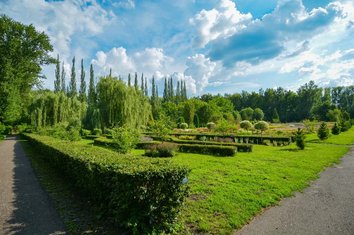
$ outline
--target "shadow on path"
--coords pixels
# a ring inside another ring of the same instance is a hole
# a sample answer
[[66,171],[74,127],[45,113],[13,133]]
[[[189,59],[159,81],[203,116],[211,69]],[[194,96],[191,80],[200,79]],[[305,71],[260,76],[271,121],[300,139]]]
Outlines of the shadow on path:
[[40,185],[33,171],[30,163],[21,145],[20,140],[13,136],[0,143],[0,197],[1,201],[0,212],[0,234],[65,234],[64,226],[46,193]]

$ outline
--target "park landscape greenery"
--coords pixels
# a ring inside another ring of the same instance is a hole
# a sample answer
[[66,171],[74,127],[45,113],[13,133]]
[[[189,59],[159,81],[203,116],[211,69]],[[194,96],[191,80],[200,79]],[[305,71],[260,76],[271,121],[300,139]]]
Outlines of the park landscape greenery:
[[[164,79],[163,93],[159,95],[159,88],[154,77],[148,79],[142,74],[128,74],[127,81],[120,76],[114,77],[111,73],[97,78],[91,64],[87,80],[83,59],[76,79],[76,58],[72,59],[70,77],[66,75],[60,56],[52,58],[51,53],[53,49],[47,36],[34,28],[14,21],[6,16],[0,16],[0,136],[20,132],[31,144],[31,148],[59,175],[64,174],[69,184],[76,188],[79,195],[90,200],[99,215],[121,229],[136,233],[197,233],[228,234],[234,229],[239,228],[264,208],[275,204],[282,198],[301,190],[326,167],[340,159],[354,140],[351,118],[354,114],[354,87],[320,88],[312,81],[300,87],[296,92],[281,88],[221,95],[204,94],[198,97],[188,97],[186,83],[182,80]],[[41,88],[41,66],[53,64],[55,68],[53,91]]]

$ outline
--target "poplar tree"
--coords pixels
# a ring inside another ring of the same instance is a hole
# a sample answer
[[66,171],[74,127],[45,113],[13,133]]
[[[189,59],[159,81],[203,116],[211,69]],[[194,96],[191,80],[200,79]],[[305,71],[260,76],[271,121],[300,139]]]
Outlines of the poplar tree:
[[164,87],[163,96],[163,100],[166,102],[168,99],[168,84],[166,76],[165,78]]
[[66,85],[65,78],[66,76],[64,66],[64,62],[62,62],[62,66],[61,77],[61,92],[66,93]]
[[86,87],[85,74],[83,62],[83,58],[81,61],[81,70],[80,83],[79,100],[82,102],[86,102],[87,98],[86,93]]
[[142,72],[141,79],[141,88],[142,94],[146,93],[144,91],[144,79],[143,74]]
[[110,67],[109,77],[112,77],[112,69]]
[[55,92],[60,92],[61,88],[60,75],[60,64],[59,55],[57,55],[56,66],[55,73],[55,77],[54,88]]
[[173,101],[174,97],[174,94],[173,81],[172,77],[170,77],[170,81],[169,92],[169,101]]
[[138,89],[138,79],[137,72],[135,72],[134,83],[134,87],[137,92]]
[[71,74],[71,78],[69,86],[69,95],[70,97],[74,97],[77,96],[77,89],[76,80],[75,63],[75,57],[73,57],[72,63]]
[[144,93],[145,91],[145,96],[148,97],[148,89],[147,82],[147,78],[145,78],[145,86]]
[[128,85],[130,88],[131,84],[131,76],[129,72],[128,77]]
[[178,103],[180,100],[180,81],[177,81],[176,96],[176,102]]
[[88,94],[88,105],[91,106],[95,106],[96,104],[96,94],[94,80],[94,73],[93,66],[91,63],[90,68],[90,78]]

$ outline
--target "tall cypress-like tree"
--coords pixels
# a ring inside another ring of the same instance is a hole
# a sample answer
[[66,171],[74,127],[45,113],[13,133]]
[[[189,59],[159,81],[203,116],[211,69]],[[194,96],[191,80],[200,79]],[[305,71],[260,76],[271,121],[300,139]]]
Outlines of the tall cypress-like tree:
[[73,57],[72,63],[71,74],[71,78],[69,86],[69,95],[70,97],[74,97],[77,96],[77,87],[76,80],[75,63],[75,57]]
[[54,88],[55,92],[60,92],[61,88],[60,67],[60,62],[59,55],[57,55],[56,65],[55,72],[55,77]]
[[166,102],[168,99],[168,85],[169,85],[166,76],[165,78],[164,87],[163,96],[163,100]]
[[112,77],[112,68],[110,68],[109,77]]
[[177,81],[176,96],[176,102],[178,103],[180,100],[180,81]]
[[86,89],[85,72],[84,70],[83,59],[81,61],[81,71],[80,82],[79,99],[80,101],[85,102],[87,100]]
[[91,106],[95,106],[96,104],[96,92],[94,80],[94,73],[93,66],[91,63],[90,68],[90,78],[88,94],[88,105]]
[[131,76],[129,72],[128,77],[128,85],[130,88],[131,84]]
[[134,83],[134,87],[136,91],[139,89],[138,86],[139,88],[138,83],[138,79],[137,72],[135,72]]
[[174,99],[174,92],[173,83],[173,79],[174,78],[170,77],[170,81],[169,94],[169,101],[173,101]]
[[141,90],[143,94],[145,94],[144,89],[144,77],[142,72],[141,79]]
[[66,93],[66,85],[65,78],[66,76],[64,66],[64,62],[62,62],[61,78],[61,92]]
[[147,82],[147,78],[145,78],[145,82],[144,91],[145,96],[148,97],[148,89]]
[[155,97],[156,95],[155,84],[155,80],[153,75],[152,80],[152,84],[151,89],[152,87],[151,99],[152,101]]

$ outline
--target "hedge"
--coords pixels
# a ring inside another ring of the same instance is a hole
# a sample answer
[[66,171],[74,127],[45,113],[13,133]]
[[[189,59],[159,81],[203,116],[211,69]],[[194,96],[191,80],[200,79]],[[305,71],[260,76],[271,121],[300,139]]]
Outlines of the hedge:
[[234,156],[236,153],[237,152],[237,148],[233,147],[210,145],[200,145],[192,144],[194,145],[188,144],[179,144],[178,147],[178,151],[180,152],[191,153],[208,154],[216,156]]
[[[114,148],[114,141],[112,139],[108,139],[104,137],[102,137],[94,139],[94,144],[98,146],[101,146]],[[150,147],[148,146],[153,146],[157,144],[158,144],[162,143],[158,141],[151,141],[147,142],[141,142],[137,143],[136,147],[134,148],[139,149],[146,149]]]
[[93,140],[97,138],[101,138],[100,137],[99,135],[85,135],[87,136],[83,136],[82,138],[86,139],[90,139]]
[[217,142],[207,141],[189,140],[183,140],[173,139],[173,143],[181,144],[186,145],[207,145],[224,146],[235,147],[237,148],[237,152],[252,152],[253,150],[253,145],[249,144],[242,144],[230,142]]
[[78,190],[82,195],[88,197],[95,207],[99,208],[100,213],[106,218],[120,227],[128,228],[130,232],[138,234],[169,232],[175,221],[181,206],[188,192],[188,186],[183,183],[189,172],[186,167],[174,165],[167,159],[158,159],[148,158],[126,155],[121,155],[113,151],[93,146],[81,145],[74,142],[68,142],[55,139],[51,137],[29,134],[25,134],[31,145],[46,159],[49,164],[68,179]]

